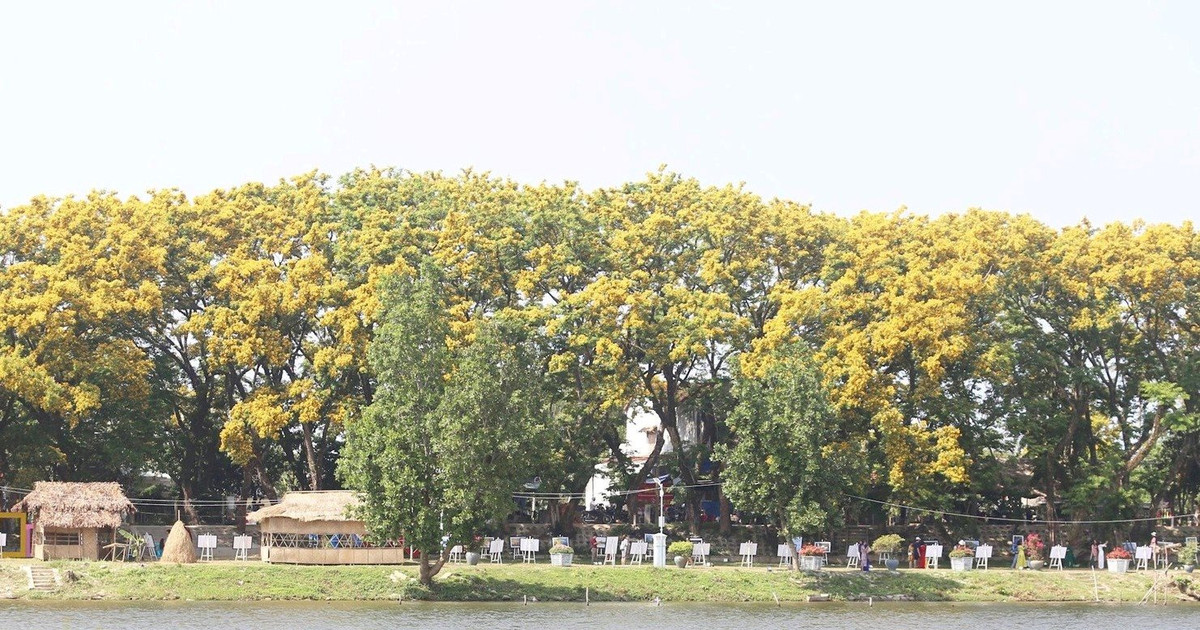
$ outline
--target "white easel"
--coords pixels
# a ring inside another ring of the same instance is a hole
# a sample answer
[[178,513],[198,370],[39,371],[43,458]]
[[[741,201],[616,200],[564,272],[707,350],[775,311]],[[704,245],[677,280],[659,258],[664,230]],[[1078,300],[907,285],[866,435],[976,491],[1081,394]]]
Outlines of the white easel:
[[248,535],[235,535],[233,541],[233,548],[235,552],[235,560],[248,560],[248,555],[252,545],[252,537]]
[[214,551],[217,546],[217,539],[216,535],[206,534],[202,534],[197,537],[197,546],[200,551],[200,555],[199,560],[204,561],[212,561]]
[[745,567],[753,567],[754,558],[757,554],[757,543],[751,542],[740,543],[739,552],[741,556],[741,565]]

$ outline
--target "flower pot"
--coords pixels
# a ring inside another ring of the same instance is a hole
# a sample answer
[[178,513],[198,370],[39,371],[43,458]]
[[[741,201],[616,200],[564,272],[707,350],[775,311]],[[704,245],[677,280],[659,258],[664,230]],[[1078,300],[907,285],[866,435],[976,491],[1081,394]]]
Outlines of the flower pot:
[[682,569],[686,567],[688,563],[688,558],[684,556],[679,555],[674,557],[674,562],[677,567]]
[[800,556],[800,570],[808,570],[815,571],[819,570],[821,565],[820,556]]
[[967,571],[972,569],[974,559],[971,557],[950,557],[950,563],[952,571]]
[[1044,567],[1044,560],[1031,560],[1028,562],[1030,570],[1042,570]]
[[476,552],[467,552],[465,555],[466,563],[470,566],[476,566],[479,562],[480,558],[480,554]]
[[1125,573],[1127,572],[1130,561],[1129,559],[1114,559],[1110,558],[1105,561],[1109,572],[1116,573]]
[[1183,566],[1183,570],[1188,573],[1192,573],[1196,565],[1192,564],[1187,564]]
[[886,567],[889,572],[895,572],[899,565],[899,561],[897,558],[887,557],[884,562]]
[[551,566],[557,566],[568,567],[572,565],[573,554],[550,554]]

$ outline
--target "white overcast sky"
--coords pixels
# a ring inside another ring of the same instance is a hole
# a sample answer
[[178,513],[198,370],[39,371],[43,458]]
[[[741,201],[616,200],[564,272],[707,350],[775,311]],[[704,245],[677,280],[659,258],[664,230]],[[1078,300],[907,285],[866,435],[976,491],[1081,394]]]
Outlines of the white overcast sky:
[[37,194],[61,196],[103,187],[127,195],[170,186],[194,194],[251,181],[272,181],[316,168],[334,174],[370,164],[453,173],[467,166],[526,182],[575,180],[590,188],[638,179],[661,164],[714,185],[742,181],[763,197],[784,197],[840,213],[899,208],[931,214],[977,207],[1030,213],[1053,225],[1141,218],[1175,223],[1200,217],[1200,2],[573,2],[123,2],[12,2],[0,11],[0,207],[16,206]]

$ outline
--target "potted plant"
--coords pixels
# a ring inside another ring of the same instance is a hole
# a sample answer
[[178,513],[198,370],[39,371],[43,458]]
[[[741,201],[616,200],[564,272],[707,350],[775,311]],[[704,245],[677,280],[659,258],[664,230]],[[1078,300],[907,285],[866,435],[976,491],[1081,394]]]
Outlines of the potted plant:
[[806,570],[811,570],[815,571],[821,568],[826,551],[823,547],[810,544],[802,546],[799,551],[800,559],[800,568]]
[[899,560],[896,556],[900,551],[903,544],[903,539],[896,533],[878,536],[870,546],[878,553],[881,562],[882,560],[889,571],[895,571],[899,564]]
[[1106,553],[1108,571],[1115,573],[1126,573],[1132,556],[1127,550],[1122,547],[1117,547]]
[[951,567],[952,571],[966,571],[973,568],[974,555],[974,551],[969,547],[964,544],[955,546],[948,554],[950,559]]
[[1198,551],[1198,547],[1197,543],[1193,542],[1180,547],[1177,553],[1177,557],[1179,562],[1187,573],[1191,573],[1194,569]]
[[691,560],[694,546],[692,542],[686,541],[677,541],[671,543],[667,548],[668,555],[673,555],[676,566],[680,568],[685,568]]
[[571,566],[573,557],[573,549],[569,546],[560,543],[556,543],[549,549],[549,553],[552,566],[558,566],[567,567]]
[[1044,544],[1039,534],[1031,533],[1026,538],[1024,542],[1024,548],[1027,561],[1031,570],[1041,570],[1044,566]]

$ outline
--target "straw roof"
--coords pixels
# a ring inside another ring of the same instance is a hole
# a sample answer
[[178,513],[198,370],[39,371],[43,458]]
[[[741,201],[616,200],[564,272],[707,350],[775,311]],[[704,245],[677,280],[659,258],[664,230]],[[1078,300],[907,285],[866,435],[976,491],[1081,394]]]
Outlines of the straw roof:
[[185,563],[195,563],[198,559],[195,545],[188,530],[182,522],[177,520],[171,529],[163,545],[163,551],[160,561],[164,562]]
[[260,522],[265,519],[275,517],[288,518],[304,522],[358,520],[349,515],[349,510],[359,504],[356,493],[352,491],[339,490],[337,491],[307,491],[287,493],[279,503],[258,510],[248,514],[246,518],[250,522]]
[[43,526],[59,528],[117,528],[127,515],[137,511],[124,494],[119,484],[112,482],[79,483],[75,482],[36,482],[33,491],[16,504],[15,509],[29,512],[31,519]]

